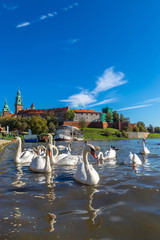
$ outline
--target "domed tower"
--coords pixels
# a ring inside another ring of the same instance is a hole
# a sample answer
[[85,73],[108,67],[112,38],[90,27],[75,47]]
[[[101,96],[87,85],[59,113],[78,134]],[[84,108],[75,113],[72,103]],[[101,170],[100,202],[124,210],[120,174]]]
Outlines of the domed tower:
[[15,107],[15,114],[16,114],[21,110],[23,109],[23,106],[21,94],[19,89],[18,89],[16,98]]
[[10,116],[11,114],[10,115],[10,110],[8,105],[7,102],[7,98],[5,101],[5,104],[3,108],[1,116],[2,115],[4,117]]

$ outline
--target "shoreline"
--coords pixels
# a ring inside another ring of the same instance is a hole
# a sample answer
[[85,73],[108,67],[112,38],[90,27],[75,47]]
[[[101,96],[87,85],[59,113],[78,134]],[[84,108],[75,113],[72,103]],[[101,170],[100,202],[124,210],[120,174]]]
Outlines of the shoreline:
[[3,148],[11,143],[11,140],[8,140],[0,139],[0,151],[4,149]]

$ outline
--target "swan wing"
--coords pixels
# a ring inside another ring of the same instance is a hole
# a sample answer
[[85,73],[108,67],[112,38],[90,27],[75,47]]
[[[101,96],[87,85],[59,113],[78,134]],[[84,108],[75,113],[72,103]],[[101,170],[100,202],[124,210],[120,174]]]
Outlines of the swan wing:
[[86,184],[87,179],[86,170],[85,172],[84,162],[80,161],[78,161],[77,168],[77,170],[74,175],[74,179],[79,182]]
[[38,156],[35,157],[32,161],[30,165],[30,170],[35,171],[40,171],[44,169],[45,168],[46,160],[42,157],[38,155]]

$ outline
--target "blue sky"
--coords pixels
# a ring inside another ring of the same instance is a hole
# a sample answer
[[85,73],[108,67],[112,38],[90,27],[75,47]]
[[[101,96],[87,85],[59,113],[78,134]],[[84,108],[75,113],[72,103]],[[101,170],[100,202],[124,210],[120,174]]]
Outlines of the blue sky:
[[30,107],[33,101],[36,108],[49,108],[70,106],[72,108],[76,108],[93,109],[100,112],[103,107],[108,106],[130,118],[131,122],[143,121],[147,125],[160,126],[160,41],[160,13],[159,15],[160,4],[160,0],[72,0],[35,0],[31,1],[23,0],[0,0],[0,75],[1,83],[0,106],[2,111],[6,97],[11,111],[14,112],[14,107],[15,99],[18,88],[20,89],[22,95],[24,108]]

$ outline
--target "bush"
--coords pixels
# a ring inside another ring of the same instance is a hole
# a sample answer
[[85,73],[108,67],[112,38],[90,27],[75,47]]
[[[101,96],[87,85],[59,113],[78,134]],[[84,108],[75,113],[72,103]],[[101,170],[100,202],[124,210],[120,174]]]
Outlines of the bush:
[[125,126],[123,130],[126,132],[131,132],[132,131],[130,127]]
[[122,136],[126,138],[128,138],[128,137],[127,133],[123,130],[122,132]]
[[139,132],[139,127],[136,127],[132,130],[135,132]]
[[122,137],[122,133],[119,131],[120,132],[116,132],[115,135],[120,138]]
[[105,137],[106,135],[108,138],[111,134],[111,132],[107,130],[104,132]]

